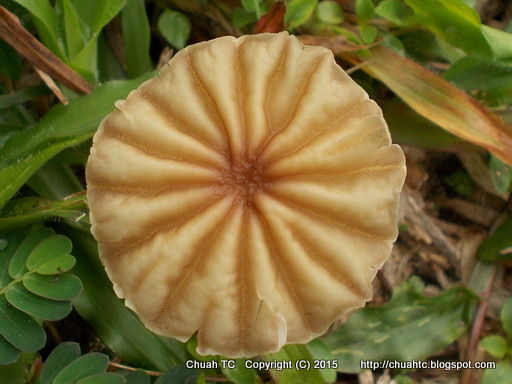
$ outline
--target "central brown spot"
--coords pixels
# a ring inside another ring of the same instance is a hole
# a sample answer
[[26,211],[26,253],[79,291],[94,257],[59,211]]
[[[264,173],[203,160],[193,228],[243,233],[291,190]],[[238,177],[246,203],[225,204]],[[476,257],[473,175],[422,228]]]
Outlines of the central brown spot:
[[224,194],[229,194],[234,195],[237,201],[245,205],[253,205],[253,197],[256,192],[265,188],[268,182],[264,176],[264,171],[262,166],[256,161],[251,161],[243,160],[236,163],[230,163],[229,167],[223,170],[220,175],[220,183],[221,189]]

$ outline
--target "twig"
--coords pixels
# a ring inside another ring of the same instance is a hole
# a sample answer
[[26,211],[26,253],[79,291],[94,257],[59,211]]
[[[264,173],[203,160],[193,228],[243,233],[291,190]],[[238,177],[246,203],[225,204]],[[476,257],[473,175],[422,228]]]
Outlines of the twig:
[[80,94],[87,94],[92,91],[93,86],[56,56],[51,52],[25,29],[23,27],[17,17],[2,6],[0,6],[0,37],[36,67],[74,91]]
[[67,105],[68,101],[60,89],[49,75],[44,72],[37,67],[35,65],[34,68],[35,70],[39,76],[48,87],[55,95],[60,101],[62,104]]
[[151,376],[161,376],[162,374],[161,372],[146,370],[132,367],[111,361],[109,363],[110,367],[111,366],[122,369],[130,371],[142,371]]

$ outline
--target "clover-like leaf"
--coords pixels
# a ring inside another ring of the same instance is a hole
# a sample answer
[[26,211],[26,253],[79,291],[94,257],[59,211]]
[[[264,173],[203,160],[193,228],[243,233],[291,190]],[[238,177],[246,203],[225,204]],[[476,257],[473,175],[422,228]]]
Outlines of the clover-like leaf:
[[60,235],[56,235],[47,238],[43,241],[38,244],[33,250],[29,256],[26,264],[29,269],[36,269],[43,265],[49,261],[53,258],[69,254],[72,248],[70,240],[64,236]]
[[9,265],[9,272],[10,276],[14,279],[18,278],[28,271],[26,264],[31,251],[43,240],[52,235],[53,235],[53,231],[48,228],[42,228],[42,229],[34,231],[27,236],[16,250],[13,256]]
[[57,276],[32,274],[23,279],[23,284],[28,290],[37,295],[55,300],[70,300],[76,296],[82,290],[82,284],[79,278],[73,275],[67,274],[62,274]]
[[70,363],[57,374],[51,384],[65,384],[77,382],[79,380],[94,375],[105,372],[108,366],[108,357],[102,353],[92,352],[78,358]]
[[13,363],[17,360],[20,355],[20,350],[16,348],[5,339],[4,337],[0,336],[0,364],[4,365]]
[[57,301],[38,296],[29,291],[22,284],[17,284],[10,287],[5,293],[6,298],[9,303],[21,311],[38,318],[46,320],[60,320],[69,314],[72,309],[71,303],[68,301]]
[[75,264],[76,261],[74,257],[70,255],[62,255],[50,260],[43,264],[39,266],[36,270],[39,274],[47,275],[51,275],[58,274],[69,271]]
[[65,273],[74,266],[75,258],[68,254],[72,247],[71,240],[61,235],[55,235],[54,231],[48,228],[40,228],[29,232],[19,231],[8,233],[2,240],[7,245],[0,250],[0,364],[9,364],[15,362],[19,356],[21,351],[34,352],[42,348],[46,341],[46,335],[39,320],[60,320],[69,314],[72,308],[70,300],[78,294],[82,287],[81,281],[75,276]]
[[40,380],[41,384],[66,384],[70,383],[83,384],[124,384],[126,381],[121,375],[107,371],[109,360],[107,356],[103,354],[95,352],[89,353],[81,356],[79,344],[72,342],[65,342],[56,347],[50,354],[45,362],[41,373]]
[[0,334],[11,344],[15,347],[23,351],[33,352],[38,350],[43,347],[46,341],[46,336],[42,328],[38,325],[36,321],[29,316],[12,307],[4,297],[0,296]]

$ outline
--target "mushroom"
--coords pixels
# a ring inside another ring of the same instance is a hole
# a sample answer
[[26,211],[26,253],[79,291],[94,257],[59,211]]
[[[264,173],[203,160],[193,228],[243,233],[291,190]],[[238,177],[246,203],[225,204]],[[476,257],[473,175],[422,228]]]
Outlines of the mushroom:
[[296,37],[284,33],[235,37],[224,37],[190,46],[178,52],[157,77],[147,81],[125,99],[116,103],[117,109],[104,119],[94,138],[86,172],[93,235],[98,241],[100,256],[116,292],[152,332],[186,341],[197,332],[198,353],[237,357],[248,357],[277,350],[286,343],[304,343],[326,332],[331,324],[348,311],[365,305],[372,295],[372,280],[389,255],[397,234],[397,204],[405,175],[404,154],[398,145],[393,145],[379,106],[335,63],[331,50],[301,44]]

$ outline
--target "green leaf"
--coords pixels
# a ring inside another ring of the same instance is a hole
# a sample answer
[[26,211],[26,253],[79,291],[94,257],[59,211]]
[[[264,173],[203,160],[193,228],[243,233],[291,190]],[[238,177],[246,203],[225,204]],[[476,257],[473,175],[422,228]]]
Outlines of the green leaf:
[[387,360],[409,361],[414,360],[423,360],[445,348],[455,341],[464,333],[471,323],[477,297],[468,289],[461,287],[454,287],[437,296],[432,298],[421,295],[412,278],[394,289],[391,301],[387,304],[377,307],[366,307],[352,314],[347,322],[339,328],[324,338],[332,353],[339,361],[339,371],[346,372],[360,372],[360,360],[382,361]]
[[356,0],[355,6],[357,18],[361,23],[365,23],[372,19],[374,15],[375,11],[374,5],[372,1],[373,0]]
[[88,230],[84,232],[65,226],[62,230],[73,240],[74,248],[73,252],[77,259],[77,263],[73,270],[83,283],[83,290],[73,301],[74,309],[87,321],[91,324],[99,338],[125,362],[137,366],[142,366],[163,371],[171,365],[183,364],[188,355],[184,344],[175,340],[158,336],[148,330],[134,313],[128,309],[112,290],[112,284],[108,279],[97,254],[97,244]]
[[374,42],[378,35],[378,31],[376,27],[375,26],[367,25],[363,25],[359,26],[359,30],[362,39],[365,44],[370,44]]
[[50,354],[44,363],[40,378],[41,384],[52,384],[54,378],[59,372],[73,361],[80,357],[80,347],[78,343],[72,342],[65,342],[58,345]]
[[[12,107],[37,98],[52,93],[46,86],[40,85],[30,87],[26,88],[0,96],[0,110]],[[0,63],[2,62],[1,57],[1,51],[0,54]],[[1,68],[0,70],[0,76],[1,74]],[[1,45],[1,39],[0,42]]]
[[134,80],[126,81],[115,81],[101,85],[88,95],[72,101],[67,106],[59,105],[51,109],[40,122],[29,128],[19,131],[10,133],[4,138],[0,137],[0,149],[2,153],[0,160],[0,178],[2,185],[0,192],[0,209],[31,176],[47,161],[65,148],[79,144],[89,138],[94,134],[103,118],[114,109],[114,102],[127,96],[129,92],[153,75],[152,72]]
[[191,369],[184,366],[174,366],[169,369],[165,372],[156,380],[154,384],[187,384],[195,382],[196,379],[199,373],[196,369]]
[[333,358],[332,354],[328,347],[323,340],[318,338],[314,339],[306,345],[311,354],[315,361],[318,361],[322,368],[318,368],[323,377],[326,382],[331,383],[335,382],[337,374],[336,372],[339,362]]
[[33,384],[29,382],[34,380],[28,379],[35,377],[33,369],[36,357],[35,353],[24,352],[20,354],[19,358],[14,362],[10,364],[6,365],[0,366],[0,384]]
[[[19,79],[21,72],[21,59],[17,52],[10,46],[2,40],[0,40],[0,77],[8,77],[14,80]],[[0,109],[3,109],[0,104]]]
[[495,357],[499,358],[503,358],[507,351],[507,344],[506,340],[502,337],[497,335],[494,335],[483,338],[481,342],[482,347],[490,354]]
[[71,312],[72,308],[70,301],[57,301],[45,298],[35,295],[19,284],[17,284],[8,288],[5,293],[5,296],[8,302],[16,308],[25,313],[40,319],[54,321],[59,320],[67,316]]
[[278,352],[267,354],[263,356],[264,360],[271,362],[275,361],[285,363],[289,362],[293,365],[291,369],[284,369],[280,370],[274,369],[269,370],[270,374],[275,381],[279,383],[310,384],[308,383],[323,383],[325,382],[320,371],[314,368],[313,359],[308,349],[305,345],[284,345]]
[[146,13],[145,4],[144,0],[127,0],[126,4],[121,13],[122,28],[123,46],[124,56],[127,72],[130,78],[134,78],[140,76],[153,69],[149,53],[150,47],[150,28],[148,19]]
[[338,3],[334,1],[323,1],[318,3],[315,10],[315,16],[321,21],[325,23],[334,25],[343,22],[343,13],[342,9]]
[[76,260],[73,256],[69,255],[61,255],[48,261],[41,265],[37,267],[36,271],[40,274],[47,275],[51,275],[60,274],[69,271],[76,264]]
[[163,36],[170,44],[178,49],[181,49],[185,47],[189,37],[191,29],[191,23],[187,16],[180,12],[166,9],[159,18],[157,23],[158,29]]
[[9,232],[6,236],[1,238],[3,246],[3,248],[0,252],[0,290],[6,286],[13,280],[9,274],[8,267],[14,254],[24,239],[25,233],[21,231],[17,231],[15,232]]
[[30,254],[27,260],[26,265],[29,270],[36,270],[40,267],[53,259],[63,255],[67,255],[71,252],[72,246],[71,240],[62,235],[54,235],[45,239],[36,246]]
[[257,373],[254,369],[245,367],[245,363],[246,359],[236,359],[234,368],[220,366],[224,375],[233,382],[238,384],[256,384],[260,383],[259,377]]
[[246,11],[246,10],[240,7],[236,7],[232,14],[232,20],[233,26],[237,28],[241,28],[251,23],[253,23],[257,21],[257,19],[254,13]]
[[103,373],[94,375],[77,381],[76,384],[123,384],[126,382],[123,377],[116,373],[109,372],[107,373]]
[[502,194],[506,193],[509,189],[512,182],[512,174],[511,167],[496,157],[491,154],[489,165],[489,169],[495,188],[498,193]]
[[512,216],[509,216],[494,232],[481,243],[477,251],[476,255],[479,260],[489,262],[512,260],[512,236],[509,235],[512,233]]
[[502,309],[500,316],[502,323],[502,325],[505,331],[508,335],[509,337],[512,336],[512,297],[509,297],[505,302]]
[[125,4],[125,0],[111,0],[107,1],[101,0],[73,0],[73,5],[75,6],[77,13],[82,21],[84,27],[82,31],[83,35],[87,41],[89,41],[96,37],[104,26],[110,22],[121,10]]
[[62,59],[65,57],[62,42],[58,37],[58,33],[57,29],[59,25],[55,12],[51,5],[49,0],[14,0],[19,4],[26,8],[32,15],[42,41],[46,47]]
[[231,15],[233,23],[234,28],[240,28],[244,27],[249,24],[254,23],[258,20],[255,14],[251,12],[247,12],[246,10],[241,7],[237,7],[233,12]]
[[20,277],[28,271],[27,266],[27,260],[36,247],[46,239],[50,237],[54,234],[54,231],[48,228],[40,228],[42,229],[35,230],[29,233],[25,239],[20,245],[17,249],[9,265],[9,273],[11,277],[15,279]]
[[53,201],[37,197],[29,197],[10,200],[4,207],[0,216],[0,231],[7,230],[42,221],[47,220],[55,216],[76,222],[81,221],[88,222],[88,217],[86,213],[86,194],[72,195],[62,200]]
[[475,188],[475,183],[471,177],[465,172],[461,171],[457,171],[443,177],[443,181],[450,187],[459,195],[463,197],[468,198],[473,195]]
[[72,361],[67,365],[57,374],[51,384],[65,384],[74,383],[79,380],[96,374],[105,372],[108,367],[109,361],[108,357],[102,353],[92,352],[79,357]]
[[30,274],[23,279],[23,285],[31,292],[42,297],[55,300],[70,300],[77,296],[82,291],[82,284],[79,278],[70,274],[66,273],[54,276],[48,275]]
[[481,383],[482,384],[510,384],[510,379],[512,376],[512,364],[508,361],[502,361],[498,362],[495,369],[485,369]]
[[478,13],[473,9],[469,7],[461,0],[453,0],[449,1],[439,0],[406,0],[406,4],[413,9],[420,24],[430,29],[444,40],[470,54],[477,54],[492,57],[492,51],[490,46],[482,32],[480,19]]
[[86,41],[86,37],[82,35],[81,21],[71,0],[59,0],[58,3],[62,5],[62,13],[64,28],[64,33],[66,44],[68,58],[73,58],[81,52],[85,45]]
[[242,5],[245,10],[252,13],[256,13],[258,19],[261,15],[260,4],[260,0],[241,0]]
[[132,371],[134,372],[129,372],[126,376],[126,384],[151,384],[151,380],[149,376],[149,375],[142,371]]
[[375,7],[375,12],[380,16],[388,20],[397,25],[402,26],[414,24],[416,22],[413,11],[405,4],[398,0],[385,0],[380,2],[376,8]]
[[15,347],[23,351],[34,352],[42,348],[46,341],[46,335],[42,328],[29,316],[12,307],[3,296],[0,296],[0,334],[10,343]]
[[501,64],[493,60],[483,58],[465,57],[455,63],[444,73],[443,77],[456,85],[475,97],[480,100],[484,100],[492,105],[497,105],[512,102],[512,66]]
[[287,7],[284,21],[288,28],[292,29],[297,27],[303,24],[310,18],[314,11],[316,6],[317,6],[318,0],[292,0],[287,3]]
[[493,52],[495,58],[508,63],[508,64],[512,64],[512,34],[490,27],[486,25],[482,25],[482,30],[483,34],[491,48]]
[[0,336],[0,365],[5,365],[14,363],[19,357],[21,352],[10,343],[2,336]]

